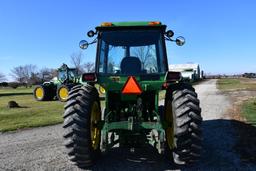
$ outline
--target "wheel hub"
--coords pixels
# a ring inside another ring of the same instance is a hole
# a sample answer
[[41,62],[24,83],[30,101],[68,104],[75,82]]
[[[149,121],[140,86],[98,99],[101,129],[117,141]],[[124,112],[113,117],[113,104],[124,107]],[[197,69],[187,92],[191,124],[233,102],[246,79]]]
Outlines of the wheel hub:
[[60,88],[59,92],[59,96],[62,100],[66,100],[68,96],[68,92],[67,88],[63,87],[61,88]]
[[36,89],[36,93],[35,93],[37,98],[39,99],[43,98],[43,89],[39,87]]
[[98,148],[100,141],[100,129],[98,128],[98,124],[101,118],[99,106],[97,102],[94,102],[92,107],[91,116],[90,129],[91,127],[91,141],[92,145],[91,143],[93,149],[96,150]]

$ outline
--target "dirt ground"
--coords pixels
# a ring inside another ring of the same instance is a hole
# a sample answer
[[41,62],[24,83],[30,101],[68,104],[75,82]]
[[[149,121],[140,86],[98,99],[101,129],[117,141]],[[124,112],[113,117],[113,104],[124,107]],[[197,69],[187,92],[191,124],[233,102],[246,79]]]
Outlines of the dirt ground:
[[256,91],[249,91],[243,90],[241,91],[235,91],[227,92],[227,95],[231,98],[232,102],[232,108],[226,114],[230,116],[235,120],[238,121],[233,123],[234,131],[235,129],[236,133],[237,140],[234,146],[235,151],[238,153],[242,162],[248,164],[254,163],[255,166],[256,164],[256,127],[250,124],[246,124],[247,122],[245,117],[241,115],[241,105],[247,100],[256,97]]
[[[91,170],[120,170],[124,171],[133,170],[133,171],[140,170],[154,171],[159,170],[256,170],[256,164],[242,161],[236,149],[234,148],[237,142],[237,136],[236,129],[234,129],[234,123],[238,123],[242,128],[245,124],[242,122],[234,120],[230,114],[226,114],[233,108],[234,101],[230,98],[228,94],[224,94],[217,90],[216,85],[216,80],[209,80],[195,86],[200,101],[200,105],[202,109],[203,123],[203,148],[204,148],[201,161],[196,165],[185,167],[178,167],[173,164],[166,158],[158,154],[156,150],[149,146],[142,149],[135,149],[135,152],[131,152],[127,149],[115,148],[108,152],[103,154]],[[47,127],[18,131],[10,133],[0,133],[0,170],[34,170],[79,170],[68,161],[62,142],[63,142],[62,135],[63,130],[61,125],[56,125]]]

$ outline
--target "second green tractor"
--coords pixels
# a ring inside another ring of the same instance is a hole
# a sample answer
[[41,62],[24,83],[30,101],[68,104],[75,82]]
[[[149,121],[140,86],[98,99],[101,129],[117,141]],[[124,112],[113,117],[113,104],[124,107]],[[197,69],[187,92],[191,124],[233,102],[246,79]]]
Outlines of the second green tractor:
[[65,64],[64,64],[59,68],[57,70],[57,77],[55,77],[51,80],[49,82],[45,82],[42,84],[35,87],[33,92],[34,96],[35,99],[39,101],[53,100],[55,97],[60,101],[64,102],[67,101],[68,93],[71,89],[74,86],[80,84],[80,77],[76,68],[70,68]]

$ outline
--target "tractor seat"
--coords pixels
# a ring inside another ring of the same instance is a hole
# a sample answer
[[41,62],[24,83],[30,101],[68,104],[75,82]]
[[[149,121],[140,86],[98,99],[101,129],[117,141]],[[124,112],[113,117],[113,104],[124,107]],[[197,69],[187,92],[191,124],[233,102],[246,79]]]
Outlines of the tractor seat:
[[141,73],[141,62],[139,58],[138,57],[134,57],[131,56],[127,57],[126,57],[122,59],[120,69],[121,67],[121,73],[123,74],[134,75],[140,73]]

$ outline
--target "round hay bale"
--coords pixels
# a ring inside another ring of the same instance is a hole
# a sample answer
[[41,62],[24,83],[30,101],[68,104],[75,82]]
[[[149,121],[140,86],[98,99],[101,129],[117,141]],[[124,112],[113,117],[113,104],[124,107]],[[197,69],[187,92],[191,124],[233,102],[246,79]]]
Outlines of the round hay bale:
[[9,101],[7,107],[10,108],[16,108],[20,107],[18,103],[14,101]]

